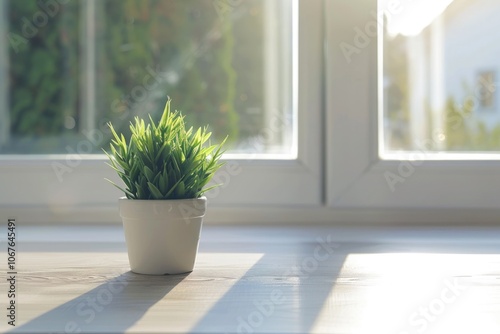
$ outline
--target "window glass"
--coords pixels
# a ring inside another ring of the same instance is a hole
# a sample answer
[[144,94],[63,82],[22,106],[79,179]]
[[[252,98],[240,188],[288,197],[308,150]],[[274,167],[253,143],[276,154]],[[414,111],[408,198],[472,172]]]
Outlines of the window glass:
[[196,126],[208,125],[218,141],[229,135],[229,153],[292,154],[295,133],[292,78],[292,0],[100,0],[72,1],[2,0],[0,7],[0,28],[6,37],[0,47],[0,154],[33,154],[100,153],[111,137],[105,124],[110,121],[121,131],[127,132],[129,123],[135,116],[159,118],[167,96],[171,96],[173,108],[183,111],[189,124]]
[[471,153],[470,159],[474,159],[474,153],[500,151],[500,107],[496,101],[498,81],[496,74],[500,67],[499,51],[500,25],[497,17],[500,12],[500,2],[493,0],[423,0],[419,1],[401,0],[396,7],[394,1],[380,0],[378,9],[384,12],[383,46],[383,123],[381,127],[384,137],[382,152],[391,153],[400,151],[451,152]]

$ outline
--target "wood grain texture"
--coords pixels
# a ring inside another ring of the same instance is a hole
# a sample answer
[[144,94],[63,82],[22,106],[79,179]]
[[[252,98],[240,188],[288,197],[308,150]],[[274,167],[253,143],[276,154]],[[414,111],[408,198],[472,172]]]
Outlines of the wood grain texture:
[[[130,273],[121,227],[19,227],[17,306],[17,325],[13,330],[2,315],[1,331],[16,333],[272,333],[380,333],[386,334],[441,333],[500,333],[500,233],[498,229],[357,229],[314,227],[205,227],[195,270],[191,274],[170,276],[146,276]],[[5,306],[7,286],[3,279],[0,290]]]

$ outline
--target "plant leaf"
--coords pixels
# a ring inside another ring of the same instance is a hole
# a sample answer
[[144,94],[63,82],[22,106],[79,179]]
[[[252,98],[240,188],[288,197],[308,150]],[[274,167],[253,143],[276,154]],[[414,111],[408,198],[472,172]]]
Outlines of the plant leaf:
[[153,183],[149,182],[148,183],[148,187],[155,199],[162,199],[164,197],[160,191]]

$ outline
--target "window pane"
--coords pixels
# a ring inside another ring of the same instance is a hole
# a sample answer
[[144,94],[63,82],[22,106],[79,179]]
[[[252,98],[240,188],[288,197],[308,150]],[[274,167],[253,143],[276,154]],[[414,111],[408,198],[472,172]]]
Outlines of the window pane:
[[167,95],[173,99],[173,108],[183,111],[189,124],[196,126],[210,125],[216,139],[220,140],[228,134],[231,153],[293,154],[294,120],[292,69],[293,59],[292,0],[101,0],[71,1],[1,0],[1,28],[7,37],[0,45],[0,106],[0,154],[99,153],[111,137],[105,123],[111,121],[120,131],[127,132],[129,123],[135,116],[159,118]]
[[382,152],[388,153],[400,151],[491,153],[500,151],[500,107],[497,87],[500,64],[499,51],[500,27],[497,17],[500,12],[500,2],[493,0],[423,0],[419,1],[403,0],[399,8],[390,7],[390,1],[380,0],[379,5],[385,14],[383,45],[383,115],[384,147]]

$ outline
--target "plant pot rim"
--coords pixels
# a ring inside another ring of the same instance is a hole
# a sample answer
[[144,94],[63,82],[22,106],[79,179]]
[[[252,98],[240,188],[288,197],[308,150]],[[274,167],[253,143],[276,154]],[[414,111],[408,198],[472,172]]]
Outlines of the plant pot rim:
[[175,199],[129,199],[125,196],[119,197],[119,200],[122,201],[144,202],[160,202],[179,201],[197,201],[201,200],[203,201],[207,201],[207,197],[206,196],[202,196],[197,198]]
[[207,206],[207,199],[203,195],[203,197],[191,199],[153,200],[142,200],[128,199],[125,197],[120,198],[118,202],[120,215],[122,218],[143,219],[159,219],[163,220],[168,216],[171,220],[180,219],[190,219],[198,217],[202,217],[205,215]]

